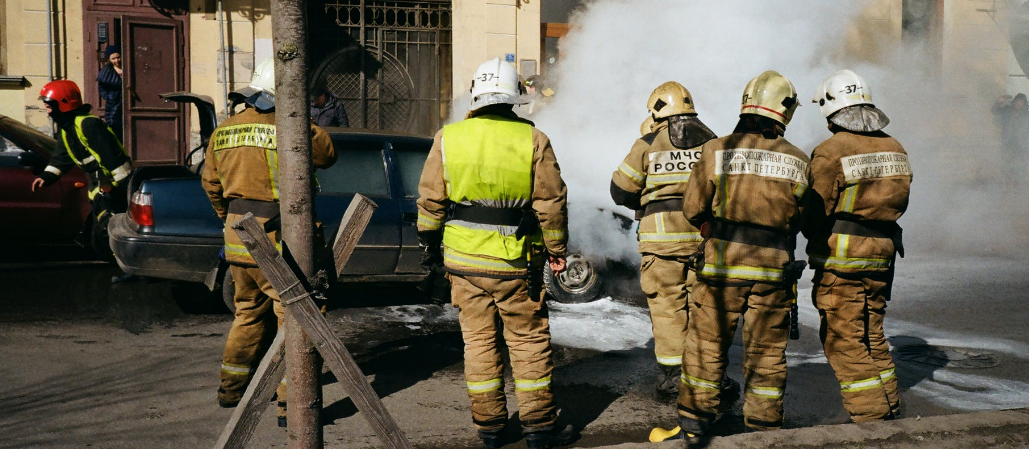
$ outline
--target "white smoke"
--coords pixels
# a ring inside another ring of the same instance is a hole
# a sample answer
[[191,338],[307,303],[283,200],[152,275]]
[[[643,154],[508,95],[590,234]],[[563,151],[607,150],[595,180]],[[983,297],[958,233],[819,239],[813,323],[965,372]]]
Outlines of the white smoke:
[[595,0],[572,15],[572,30],[560,43],[560,62],[547,78],[558,94],[533,120],[551,139],[570,191],[572,244],[585,252],[628,261],[637,260],[635,235],[596,209],[630,211],[614,206],[608,194],[610,177],[639,135],[639,126],[646,116],[645,102],[652,89],[665,81],[676,80],[692,92],[700,118],[720,136],[730,133],[738,119],[739,98],[747,81],[765,70],[776,70],[791,80],[799,91],[801,105],[785,137],[807,153],[830,135],[816,106],[810,103],[815,87],[827,76],[844,67],[855,70],[869,81],[877,104],[893,121],[886,131],[897,138],[909,151],[915,174],[911,207],[901,222],[907,231],[908,252],[957,250],[996,251],[1011,248],[1025,252],[1010,240],[1026,241],[1026,201],[1013,192],[1005,192],[995,178],[999,132],[991,121],[989,106],[996,95],[996,72],[931,75],[936,68],[912,48],[906,54],[889,40],[890,31],[869,26],[873,22],[857,20],[872,3],[867,1],[827,2],[823,0],[731,0],[716,2],[649,0]]

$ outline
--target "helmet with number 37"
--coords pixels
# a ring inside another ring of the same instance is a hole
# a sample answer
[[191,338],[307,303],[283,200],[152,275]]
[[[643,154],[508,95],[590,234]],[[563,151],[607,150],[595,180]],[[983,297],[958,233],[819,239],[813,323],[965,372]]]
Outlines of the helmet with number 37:
[[819,105],[821,114],[833,124],[853,132],[872,132],[880,130],[889,124],[889,118],[874,105],[870,89],[864,78],[850,70],[845,69],[837,72],[823,81],[819,87],[812,101]]
[[472,81],[471,92],[472,97],[471,110],[494,104],[508,104],[515,105],[528,103],[522,97],[524,88],[514,67],[498,58],[494,58],[481,64],[476,71]]

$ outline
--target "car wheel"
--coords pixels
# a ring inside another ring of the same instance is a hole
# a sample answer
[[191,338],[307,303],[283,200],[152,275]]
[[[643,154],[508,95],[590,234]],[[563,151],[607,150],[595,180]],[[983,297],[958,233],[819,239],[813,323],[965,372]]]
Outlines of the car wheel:
[[235,313],[236,308],[234,303],[235,287],[231,270],[226,270],[222,280],[222,298],[225,305],[231,313]]
[[548,292],[552,298],[561,303],[583,303],[592,301],[598,298],[601,288],[601,280],[593,264],[580,254],[572,254],[567,256],[566,270],[555,276],[548,264],[544,264],[544,283]]

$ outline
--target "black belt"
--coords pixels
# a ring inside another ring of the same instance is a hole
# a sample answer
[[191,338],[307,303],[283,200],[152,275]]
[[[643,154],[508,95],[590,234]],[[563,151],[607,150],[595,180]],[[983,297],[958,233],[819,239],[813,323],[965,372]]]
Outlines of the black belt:
[[649,216],[657,213],[678,211],[680,214],[683,210],[683,200],[680,198],[675,198],[671,199],[667,199],[648,203],[644,208],[642,216]]
[[230,214],[244,215],[248,212],[259,218],[271,219],[279,216],[280,211],[278,202],[270,201],[262,201],[238,198],[230,200],[228,211]]
[[498,208],[474,205],[459,205],[455,205],[450,220],[457,220],[480,224],[506,226],[519,226],[523,219],[525,212],[522,208]]
[[862,220],[851,220],[840,218],[836,218],[832,228],[832,233],[877,238],[891,239],[894,243],[895,249],[900,256],[904,258],[904,251],[902,235],[902,229],[896,222],[888,221]]
[[742,223],[736,223],[716,220],[708,222],[708,238],[712,238],[787,251],[794,251],[796,244],[795,237],[784,232]]

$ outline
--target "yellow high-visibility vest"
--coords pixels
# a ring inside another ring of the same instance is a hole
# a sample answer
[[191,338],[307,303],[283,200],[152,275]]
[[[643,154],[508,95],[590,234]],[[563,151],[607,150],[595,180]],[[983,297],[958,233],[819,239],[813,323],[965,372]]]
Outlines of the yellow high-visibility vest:
[[[518,120],[497,116],[487,115],[444,126],[442,142],[444,172],[449,200],[456,204],[498,208],[523,208],[530,205],[533,183],[532,174],[534,149],[532,125]],[[448,264],[495,271],[518,271],[527,268],[527,245],[543,243],[540,231],[521,238],[514,236],[515,226],[492,225],[451,220],[445,224],[443,239],[444,257]]]

